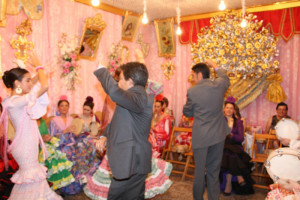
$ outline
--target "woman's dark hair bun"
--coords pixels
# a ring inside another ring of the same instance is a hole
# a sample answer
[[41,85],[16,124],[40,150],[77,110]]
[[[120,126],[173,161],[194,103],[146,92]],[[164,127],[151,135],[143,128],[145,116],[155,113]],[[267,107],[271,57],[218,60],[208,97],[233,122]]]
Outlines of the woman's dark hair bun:
[[91,102],[92,104],[93,100],[93,97],[89,96],[86,97],[86,102]]
[[84,106],[89,106],[92,110],[94,108],[93,97],[89,96],[87,96],[86,99],[85,103],[84,101]]
[[17,67],[18,68],[13,68],[10,70],[4,72],[4,74],[2,78],[4,83],[7,88],[13,88],[14,86],[14,84],[15,80],[22,81],[23,78],[26,73],[30,73],[25,69],[24,69]]
[[5,71],[3,76],[2,77],[4,83],[7,88],[12,88],[13,86],[12,82],[8,80],[10,80],[10,75],[9,71]]

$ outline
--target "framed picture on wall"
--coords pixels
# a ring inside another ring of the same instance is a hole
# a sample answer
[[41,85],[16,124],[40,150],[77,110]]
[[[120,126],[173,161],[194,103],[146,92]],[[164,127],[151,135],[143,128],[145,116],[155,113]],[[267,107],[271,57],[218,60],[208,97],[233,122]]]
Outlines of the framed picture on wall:
[[124,20],[122,26],[122,40],[124,40],[133,41],[135,37],[137,30],[141,21],[141,15],[133,13],[132,12],[126,11]]
[[6,26],[6,0],[0,0],[0,26]]
[[158,20],[154,20],[155,27],[158,45],[158,52],[160,57],[172,57],[176,55],[176,48],[174,34],[174,30],[173,26],[174,22],[173,18],[169,18],[169,19]]

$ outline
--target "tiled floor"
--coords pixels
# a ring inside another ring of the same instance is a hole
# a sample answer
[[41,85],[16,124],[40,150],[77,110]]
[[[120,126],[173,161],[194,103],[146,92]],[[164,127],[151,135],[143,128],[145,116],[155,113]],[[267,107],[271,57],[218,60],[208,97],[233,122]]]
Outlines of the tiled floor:
[[[188,178],[184,181],[181,181],[181,176],[174,174],[172,174],[170,178],[173,182],[173,184],[170,188],[165,194],[161,195],[159,195],[151,199],[152,200],[193,200],[192,191],[193,180]],[[264,200],[267,194],[268,190],[259,189],[255,189],[255,194],[251,195],[244,196],[238,195],[233,194],[229,196],[220,195],[220,200]],[[80,194],[72,196],[68,196],[63,199],[67,200],[89,200],[89,199],[84,193],[80,193]],[[205,192],[205,197],[207,197],[206,193]]]

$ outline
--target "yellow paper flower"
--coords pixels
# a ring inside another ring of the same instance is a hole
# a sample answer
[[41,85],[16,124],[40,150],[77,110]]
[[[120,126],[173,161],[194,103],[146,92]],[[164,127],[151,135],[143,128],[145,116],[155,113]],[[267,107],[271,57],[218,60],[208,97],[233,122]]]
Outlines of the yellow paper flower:
[[266,69],[268,67],[267,64],[263,64],[261,67],[263,68],[261,69]]
[[261,47],[261,44],[258,42],[255,43],[255,48],[258,49]]
[[273,62],[273,65],[278,66],[279,66],[279,60],[278,62],[277,60]]
[[225,50],[224,49],[220,49],[219,52],[219,53],[222,57],[225,53]]
[[238,35],[236,36],[240,35],[241,31],[240,33],[240,29],[236,29],[235,31],[235,35]]
[[250,65],[251,67],[255,67],[256,66],[256,62],[252,61]]
[[264,54],[263,57],[265,59],[266,59],[270,56],[268,54]]
[[252,44],[251,43],[247,43],[246,46],[247,50],[248,49],[252,48]]
[[223,64],[227,64],[227,60],[225,59],[224,59],[220,62]]
[[255,39],[260,39],[261,38],[261,34],[260,33],[256,33],[255,35]]

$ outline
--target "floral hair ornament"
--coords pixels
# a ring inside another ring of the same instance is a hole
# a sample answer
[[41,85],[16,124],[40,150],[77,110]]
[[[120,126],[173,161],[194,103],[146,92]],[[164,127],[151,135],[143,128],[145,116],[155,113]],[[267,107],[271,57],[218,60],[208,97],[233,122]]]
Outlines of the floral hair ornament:
[[24,64],[23,60],[17,59],[12,62],[18,66],[16,67],[19,67],[23,69],[26,69],[26,65]]
[[160,94],[155,97],[155,101],[163,101],[164,96]]
[[227,97],[226,102],[229,102],[234,104],[236,101],[236,99],[234,97],[230,96],[231,97]]
[[68,99],[66,95],[61,95],[59,99],[59,100],[63,100],[68,101]]

